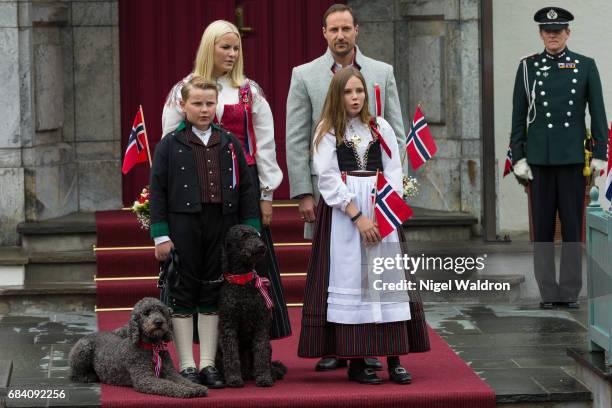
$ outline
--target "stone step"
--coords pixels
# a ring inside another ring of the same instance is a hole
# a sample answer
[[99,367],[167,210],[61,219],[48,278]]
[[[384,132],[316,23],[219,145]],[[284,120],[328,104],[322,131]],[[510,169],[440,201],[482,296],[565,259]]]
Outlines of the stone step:
[[25,266],[28,262],[28,258],[21,247],[0,247],[0,285],[6,286],[23,285],[25,277]]
[[94,281],[88,282],[33,283],[16,286],[8,286],[0,287],[0,314],[14,313],[23,314],[33,311],[42,311],[51,312],[60,311],[64,312],[71,311],[92,311],[95,309],[96,297],[96,287]]
[[68,251],[80,251],[91,250],[96,241],[95,213],[74,213],[65,216],[41,221],[23,222],[18,225],[17,230],[20,234],[22,238],[22,245],[25,251],[30,254],[39,252]]
[[478,223],[477,218],[469,214],[460,212],[452,212],[426,209],[417,207],[413,207],[414,215],[402,225],[408,241],[468,241],[473,234],[471,229]]
[[46,253],[37,252],[30,255],[28,263],[25,268],[25,284],[52,282],[92,282],[96,273],[96,257],[90,249],[89,251],[46,252]]

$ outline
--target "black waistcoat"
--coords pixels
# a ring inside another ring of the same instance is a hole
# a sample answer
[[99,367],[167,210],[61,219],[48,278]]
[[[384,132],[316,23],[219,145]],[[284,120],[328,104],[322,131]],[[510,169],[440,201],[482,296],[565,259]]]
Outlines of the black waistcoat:
[[[345,172],[356,171],[360,170],[358,163],[352,148],[346,145],[346,143],[343,143],[337,147],[337,157],[340,171]],[[379,140],[376,140],[368,146],[368,150],[366,168],[367,171],[372,171],[383,170],[381,148]]]

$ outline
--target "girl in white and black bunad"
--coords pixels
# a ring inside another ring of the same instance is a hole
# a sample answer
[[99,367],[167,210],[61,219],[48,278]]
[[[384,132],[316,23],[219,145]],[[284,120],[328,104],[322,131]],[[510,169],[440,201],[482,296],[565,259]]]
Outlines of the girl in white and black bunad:
[[205,30],[197,53],[193,72],[175,85],[170,92],[164,107],[162,117],[163,134],[167,134],[176,128],[184,117],[180,107],[180,91],[183,86],[194,74],[216,82],[219,89],[219,97],[215,121],[238,137],[247,160],[250,174],[259,194],[257,204],[260,209],[262,228],[262,236],[268,247],[268,256],[256,269],[260,275],[270,280],[270,294],[274,303],[272,313],[271,340],[291,336],[291,329],[281,283],[280,274],[269,227],[272,220],[272,208],[273,192],[281,183],[283,176],[280,168],[277,164],[274,135],[274,124],[271,110],[260,87],[252,80],[245,78],[243,71],[243,57],[240,33],[233,23],[222,20],[217,20],[210,24]]
[[[298,356],[309,358],[335,356],[351,359],[348,374],[350,380],[368,384],[376,384],[382,382],[374,370],[366,368],[364,357],[386,356],[390,380],[400,384],[411,383],[411,375],[400,365],[399,354],[430,349],[422,306],[417,294],[410,293],[410,301],[386,302],[365,302],[362,298],[362,249],[380,244],[381,240],[377,225],[372,220],[372,190],[376,183],[377,170],[383,172],[386,179],[398,193],[402,193],[402,169],[396,138],[392,128],[383,118],[372,118],[368,109],[368,96],[365,81],[361,73],[353,67],[347,67],[337,72],[332,79],[313,144],[313,161],[322,198],[319,204],[312,251],[308,271]],[[400,236],[394,231],[381,242],[400,242]]]

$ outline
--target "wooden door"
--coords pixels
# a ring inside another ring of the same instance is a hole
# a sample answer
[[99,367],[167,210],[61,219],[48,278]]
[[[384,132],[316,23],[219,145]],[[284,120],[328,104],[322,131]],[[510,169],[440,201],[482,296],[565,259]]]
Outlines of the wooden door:
[[[134,116],[140,103],[143,107],[152,150],[161,137],[161,114],[164,101],[171,87],[179,80],[192,71],[197,48],[206,25],[217,19],[224,19],[236,23],[236,8],[243,7],[243,26],[253,29],[243,35],[243,49],[246,75],[261,85],[271,106],[275,122],[275,136],[278,160],[285,176],[282,184],[275,194],[275,199],[287,199],[289,194],[285,156],[285,123],[286,101],[292,68],[316,58],[325,51],[325,43],[321,33],[322,15],[329,6],[338,1],[327,0],[121,0],[119,4],[122,152],[124,152]],[[148,183],[149,167],[142,164],[137,166],[127,175],[123,177],[123,205],[131,205],[141,188]]]

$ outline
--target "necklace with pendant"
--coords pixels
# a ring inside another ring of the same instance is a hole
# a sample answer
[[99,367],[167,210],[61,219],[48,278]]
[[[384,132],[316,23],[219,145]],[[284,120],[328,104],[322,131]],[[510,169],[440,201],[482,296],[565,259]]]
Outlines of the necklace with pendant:
[[361,138],[356,132],[351,122],[348,126],[349,130],[349,134],[352,134],[349,139],[352,144],[356,147],[357,146],[361,143]]

